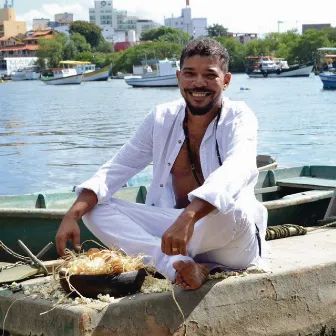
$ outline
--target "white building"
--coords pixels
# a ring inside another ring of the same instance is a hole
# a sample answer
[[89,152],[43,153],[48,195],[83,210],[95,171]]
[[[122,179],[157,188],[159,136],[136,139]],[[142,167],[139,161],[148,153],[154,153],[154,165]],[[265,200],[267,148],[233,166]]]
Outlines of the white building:
[[[94,8],[89,8],[89,19],[91,23],[95,23],[102,28],[102,34],[106,41],[114,43],[117,42],[123,42],[127,41],[128,35],[133,36],[133,30],[135,33],[135,39],[138,40],[143,32],[154,28],[160,27],[161,25],[150,20],[141,20],[136,16],[128,16],[126,10],[117,10],[113,8],[113,1],[111,0],[106,1],[102,0],[94,0]],[[132,36],[131,40],[133,40]]]
[[186,0],[186,8],[182,8],[182,13],[180,17],[165,18],[164,23],[166,27],[169,27],[179,29],[191,35],[195,38],[202,36],[207,36],[207,18],[192,18],[191,11],[189,4],[189,0]]
[[143,32],[145,32],[149,30],[161,27],[162,25],[151,20],[139,19],[138,19],[136,23],[136,34],[137,40],[140,40],[140,38]]
[[117,29],[117,18],[116,11],[114,11],[113,6],[113,1],[111,0],[106,1],[104,0],[95,0],[94,3],[94,8],[90,8],[89,11],[89,21],[96,24],[101,27],[106,26],[111,27],[115,29]]

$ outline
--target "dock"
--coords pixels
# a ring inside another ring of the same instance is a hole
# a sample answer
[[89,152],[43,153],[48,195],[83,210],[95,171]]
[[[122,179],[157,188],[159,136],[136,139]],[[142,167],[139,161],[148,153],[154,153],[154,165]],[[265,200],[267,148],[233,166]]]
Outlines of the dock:
[[[336,334],[336,228],[322,228],[306,235],[270,241],[270,255],[266,260],[265,273],[235,276],[222,280],[207,281],[201,288],[195,291],[184,291],[179,288],[175,288],[175,295],[185,317],[185,324],[171,292],[145,294],[141,293],[118,299],[111,303],[94,308],[83,305],[61,305],[43,316],[39,314],[53,308],[53,303],[47,300],[27,298],[22,292],[14,293],[8,289],[0,289],[0,330],[3,326],[4,318],[6,314],[5,329],[12,336],[40,335],[55,336],[99,336],[112,335],[135,336],[202,335],[217,336],[230,335],[283,335],[290,336],[316,335],[330,336]],[[36,285],[46,278],[35,278],[22,283]]]

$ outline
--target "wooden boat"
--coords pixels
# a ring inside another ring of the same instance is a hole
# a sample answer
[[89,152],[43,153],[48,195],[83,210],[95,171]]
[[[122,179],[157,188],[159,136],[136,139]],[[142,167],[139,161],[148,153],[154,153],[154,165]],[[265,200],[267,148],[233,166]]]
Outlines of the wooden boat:
[[83,74],[83,82],[94,81],[107,81],[109,78],[112,71],[112,65],[110,65],[100,69],[96,68],[96,64],[92,64],[91,62],[79,61],[75,61],[70,60],[66,61],[61,61],[60,63],[68,68],[75,69],[78,75],[79,74]]
[[[134,75],[124,77],[126,83],[131,86],[136,87],[178,87],[178,82],[176,72],[180,66],[179,61],[170,60],[166,59],[167,60],[150,60],[142,61],[142,66],[138,67],[133,67]],[[153,71],[151,65],[157,66],[157,70]],[[139,71],[136,70],[140,67]]]
[[265,78],[270,77],[274,78],[289,77],[309,77],[312,71],[314,66],[313,62],[309,62],[305,64],[300,64],[288,66],[287,61],[282,59],[278,59],[272,56],[249,56],[245,58],[245,63],[246,71],[247,75],[251,78]]
[[[304,226],[314,226],[318,224],[318,220],[323,219],[325,213],[336,186],[336,166],[302,166],[291,168],[273,169],[260,171],[258,182],[255,189],[256,197],[268,208],[268,226],[283,224],[296,224]],[[18,238],[30,246],[33,253],[38,253],[45,245],[54,240],[58,227],[63,217],[75,200],[76,196],[73,190],[59,190],[55,192],[49,192],[19,196],[0,196],[0,236],[3,243],[15,251],[20,251],[17,245]],[[116,193],[114,197],[133,202],[145,203],[147,190],[145,186],[124,187]],[[88,239],[95,239],[82,222],[80,222],[81,232],[81,241]],[[57,258],[56,250],[52,247],[45,256],[43,260],[51,260]],[[12,257],[0,249],[0,261],[13,261]]]
[[[0,316],[7,316],[0,326],[13,335],[45,334],[49,336],[72,335],[84,336],[101,334],[136,335],[140,336],[155,335],[165,336],[186,334],[215,336],[232,335],[288,335],[334,335],[336,324],[335,278],[336,274],[336,229],[324,228],[303,236],[271,241],[272,255],[266,259],[266,272],[257,274],[249,273],[206,282],[199,290],[186,292],[181,289],[175,289],[176,302],[170,293],[130,295],[107,304],[77,305],[66,304],[56,306],[48,299],[29,297],[21,292],[19,285],[12,288],[0,288]],[[294,223],[314,227],[325,214],[326,209],[336,211],[336,204],[331,208],[329,202],[336,186],[336,166],[303,166],[290,168],[262,170],[255,190],[257,198],[263,201],[269,212],[269,226],[281,223]],[[20,236],[36,254],[48,241],[53,239],[61,219],[66,210],[76,197],[72,191],[20,196],[0,196],[0,238],[9,244]],[[114,196],[136,202],[144,202],[146,195],[146,187],[134,187],[121,190]],[[20,283],[26,287],[44,286],[45,278],[40,276]],[[47,259],[55,256],[54,250],[46,255]],[[83,229],[81,239],[89,238]]]
[[76,70],[75,69],[67,68],[56,68],[52,69],[53,76],[50,77],[46,76],[41,76],[41,81],[48,85],[64,85],[77,84],[81,84],[81,83],[83,79],[83,74],[77,74]]

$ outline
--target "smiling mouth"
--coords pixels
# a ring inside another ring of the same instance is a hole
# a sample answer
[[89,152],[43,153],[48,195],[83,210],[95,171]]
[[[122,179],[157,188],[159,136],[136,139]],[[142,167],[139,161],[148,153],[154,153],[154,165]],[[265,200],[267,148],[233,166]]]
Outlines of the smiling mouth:
[[187,91],[188,93],[194,97],[205,97],[211,95],[211,92],[207,92],[191,91]]

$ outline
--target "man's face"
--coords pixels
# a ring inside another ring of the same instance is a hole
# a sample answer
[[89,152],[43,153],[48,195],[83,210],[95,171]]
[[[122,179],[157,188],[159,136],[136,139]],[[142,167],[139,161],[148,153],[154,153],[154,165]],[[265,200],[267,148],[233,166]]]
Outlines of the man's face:
[[181,93],[186,102],[191,113],[195,115],[203,115],[210,111],[215,106],[219,108],[221,104],[221,99],[222,91],[226,89],[229,84],[231,77],[230,73],[225,74],[221,68],[219,59],[208,56],[192,56],[184,61],[183,67],[181,71],[177,71],[178,80]]

